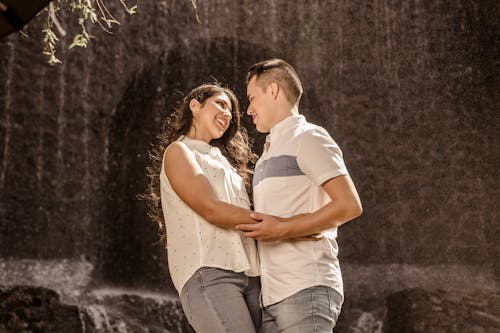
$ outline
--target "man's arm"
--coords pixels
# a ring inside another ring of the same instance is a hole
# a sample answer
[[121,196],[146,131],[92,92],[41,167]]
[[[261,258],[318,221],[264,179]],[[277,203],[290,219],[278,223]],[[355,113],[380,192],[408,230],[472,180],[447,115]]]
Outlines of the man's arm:
[[211,223],[220,227],[227,228],[234,228],[235,225],[245,223],[256,223],[250,216],[251,211],[222,201],[218,200],[214,191],[200,166],[196,160],[193,153],[182,143],[176,142],[167,149],[164,160],[165,173],[174,190],[184,202],[198,214]]
[[359,216],[362,212],[362,208],[358,193],[350,177],[346,175],[336,177],[328,180],[321,185],[331,199],[331,202],[311,214],[300,215],[286,219],[255,213],[251,214],[253,218],[262,222],[255,224],[245,224],[236,226],[236,230],[242,230],[245,237],[249,237],[264,241],[270,241],[283,240],[321,233],[323,231],[338,227],[347,222]]

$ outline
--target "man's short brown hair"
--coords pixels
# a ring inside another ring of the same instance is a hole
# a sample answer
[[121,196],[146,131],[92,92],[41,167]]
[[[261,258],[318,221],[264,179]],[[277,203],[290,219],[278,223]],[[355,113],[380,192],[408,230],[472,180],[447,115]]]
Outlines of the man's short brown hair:
[[293,105],[298,104],[299,101],[303,92],[301,81],[292,66],[282,59],[270,59],[255,64],[248,69],[247,74],[247,84],[254,76],[258,82],[257,84],[264,90],[270,83],[275,82],[282,88],[288,101]]

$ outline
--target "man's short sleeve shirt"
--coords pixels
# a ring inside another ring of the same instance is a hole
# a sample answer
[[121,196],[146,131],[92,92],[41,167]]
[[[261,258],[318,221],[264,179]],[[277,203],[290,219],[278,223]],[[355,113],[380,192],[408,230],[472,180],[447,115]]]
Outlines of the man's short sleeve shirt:
[[[302,115],[288,117],[272,128],[267,140],[270,146],[263,154],[256,165],[253,181],[254,207],[257,212],[284,217],[313,212],[330,202],[330,198],[321,186],[327,180],[348,174],[340,148],[326,131],[321,127],[308,123]],[[342,279],[337,257],[336,228],[323,233],[323,239],[319,241],[293,241],[259,242],[259,253],[261,261],[262,299],[264,307],[273,304],[303,289],[318,285],[324,285],[332,287],[342,295]]]

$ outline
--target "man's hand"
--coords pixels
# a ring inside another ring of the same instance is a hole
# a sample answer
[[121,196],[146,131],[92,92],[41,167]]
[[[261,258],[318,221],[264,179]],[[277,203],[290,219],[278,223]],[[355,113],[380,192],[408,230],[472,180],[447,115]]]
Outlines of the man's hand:
[[[275,241],[288,239],[287,233],[288,235],[289,228],[286,221],[290,219],[282,219],[274,216],[257,213],[252,213],[251,217],[259,223],[252,224],[241,224],[236,226],[236,229],[242,231],[244,237],[254,238],[260,241]],[[322,235],[318,234],[316,235],[305,236],[291,239],[289,240],[316,241],[322,239]]]

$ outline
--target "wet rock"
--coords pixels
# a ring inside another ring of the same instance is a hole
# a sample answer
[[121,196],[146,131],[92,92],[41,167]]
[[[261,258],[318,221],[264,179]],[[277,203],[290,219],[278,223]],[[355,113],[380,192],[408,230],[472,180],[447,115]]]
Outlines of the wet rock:
[[[416,332],[493,332],[500,328],[500,317],[496,308],[499,290],[493,291],[489,290],[466,292],[443,291],[435,292],[416,288],[401,291],[390,295],[387,299],[387,333]],[[441,304],[438,311],[435,306],[436,302]],[[477,310],[478,306],[482,310]]]
[[184,315],[178,298],[167,295],[154,294],[127,290],[101,290],[86,295],[79,300],[78,304],[66,304],[61,301],[57,292],[43,287],[15,286],[13,287],[0,287],[0,333],[144,333],[195,333],[190,327]]
[[0,333],[37,332],[66,333],[71,332],[80,333],[81,326],[79,316],[79,310],[77,306],[71,305],[61,304],[57,293],[49,289],[38,287],[0,287]]

